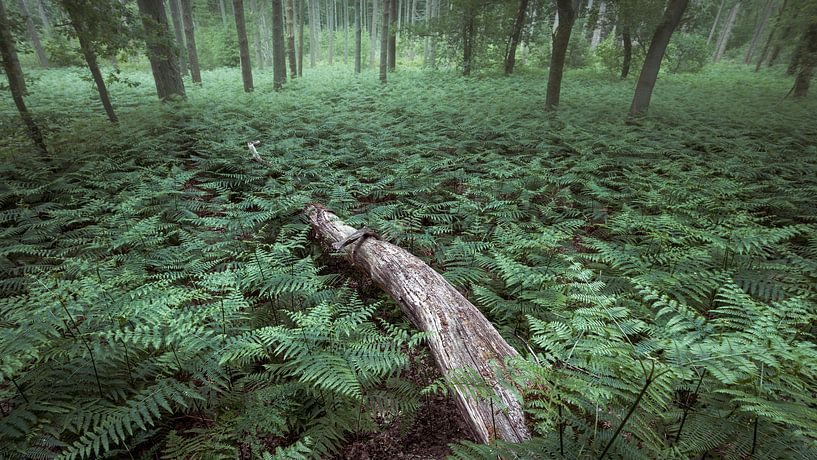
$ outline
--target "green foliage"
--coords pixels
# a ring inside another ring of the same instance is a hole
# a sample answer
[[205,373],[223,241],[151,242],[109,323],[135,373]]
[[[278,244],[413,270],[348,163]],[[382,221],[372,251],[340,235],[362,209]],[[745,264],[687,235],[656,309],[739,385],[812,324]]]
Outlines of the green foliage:
[[664,62],[670,72],[675,73],[693,73],[700,72],[706,64],[710,61],[712,53],[712,47],[706,43],[706,39],[702,36],[694,34],[684,33],[675,33],[672,38],[665,53]]

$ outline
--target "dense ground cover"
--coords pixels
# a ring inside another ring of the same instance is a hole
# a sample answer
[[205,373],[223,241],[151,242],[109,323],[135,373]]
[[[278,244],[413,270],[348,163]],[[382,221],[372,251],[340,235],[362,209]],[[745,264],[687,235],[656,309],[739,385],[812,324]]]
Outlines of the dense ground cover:
[[[817,351],[814,336],[817,286],[817,125],[817,100],[784,100],[790,81],[723,65],[696,75],[662,76],[648,118],[632,126],[623,123],[633,86],[589,70],[569,73],[558,113],[543,113],[544,79],[540,74],[465,79],[444,73],[400,71],[382,88],[371,75],[328,69],[312,72],[273,93],[270,74],[258,74],[255,93],[242,94],[234,69],[206,72],[203,87],[188,87],[188,102],[158,103],[148,73],[128,76],[140,86],[112,85],[121,123],[107,124],[81,69],[35,73],[28,104],[45,125],[54,161],[37,160],[7,99],[2,100],[0,217],[0,332],[0,444],[3,455],[89,457],[108,450],[112,456],[258,456],[267,451],[289,456],[335,453],[360,433],[411,421],[441,388],[408,367],[423,355],[421,341],[391,302],[312,243],[300,213],[306,203],[322,202],[355,225],[365,224],[427,260],[475,302],[519,351],[537,353],[517,365],[537,440],[522,448],[539,455],[598,456],[613,439],[612,451],[625,456],[662,458],[710,455],[814,458],[817,432]],[[260,139],[259,152],[268,164],[252,161],[244,143]],[[454,450],[463,457],[495,454],[462,444]]]

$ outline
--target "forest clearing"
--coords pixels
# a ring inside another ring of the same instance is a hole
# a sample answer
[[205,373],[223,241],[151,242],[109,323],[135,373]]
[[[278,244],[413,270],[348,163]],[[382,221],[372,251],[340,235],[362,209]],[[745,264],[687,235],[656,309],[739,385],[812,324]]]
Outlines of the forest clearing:
[[[242,2],[140,0],[136,2],[0,0],[14,47],[4,47],[0,121],[0,458],[264,459],[817,458],[817,97],[807,92],[817,53],[809,50],[810,24],[817,24],[817,6],[811,2],[630,0],[604,2],[428,0],[374,2],[399,9],[403,24],[391,30],[371,12],[355,53],[358,2],[257,0],[268,16],[247,5],[247,46],[217,45],[222,33],[235,33]],[[141,25],[123,41],[99,24],[137,18],[151,2],[165,6],[164,34],[184,46],[141,39]],[[700,43],[682,52],[668,35],[645,106],[638,93],[654,42],[675,3],[687,42]],[[56,64],[69,45],[79,60],[83,33],[99,53],[109,104],[85,61]],[[557,13],[576,16],[566,35],[585,49],[565,48],[556,99],[552,74],[559,35]],[[191,70],[184,23],[189,4],[196,8],[201,69]],[[621,30],[633,30],[632,74],[622,79]],[[269,65],[245,68],[218,60],[247,51]],[[298,8],[306,4],[306,51],[298,48]],[[30,30],[17,5],[46,10]],[[500,48],[513,40],[519,23],[517,64]],[[802,28],[803,52],[794,35],[773,39],[786,28]],[[60,39],[58,19],[70,19],[75,31]],[[323,32],[312,66],[308,37]],[[42,33],[43,56],[30,44],[31,30]],[[280,35],[282,49],[264,47],[265,34]],[[549,50],[537,61],[537,49],[536,33],[543,34]],[[630,7],[645,13],[638,22],[622,22]],[[390,52],[387,38],[397,30],[404,35]],[[789,56],[803,53],[791,75]],[[780,44],[778,64],[765,61]],[[484,25],[504,17],[499,32]],[[19,53],[19,76],[8,52]]]

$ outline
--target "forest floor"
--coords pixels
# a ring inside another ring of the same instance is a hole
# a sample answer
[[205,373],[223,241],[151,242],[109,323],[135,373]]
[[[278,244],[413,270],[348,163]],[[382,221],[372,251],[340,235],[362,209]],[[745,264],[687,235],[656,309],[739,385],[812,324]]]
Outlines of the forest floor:
[[[635,237],[674,242],[700,227],[726,236],[749,229],[769,230],[786,225],[814,224],[817,213],[817,98],[783,99],[792,83],[769,70],[756,74],[743,67],[722,65],[695,75],[661,75],[647,117],[636,124],[624,124],[635,80],[621,81],[596,71],[576,70],[565,74],[561,108],[555,114],[542,111],[547,79],[540,73],[466,78],[444,73],[400,70],[382,87],[370,71],[359,77],[338,69],[305,70],[304,78],[289,82],[281,93],[273,92],[271,73],[257,73],[255,93],[243,94],[237,69],[203,72],[204,86],[187,85],[188,102],[159,103],[148,73],[127,73],[127,81],[139,85],[112,84],[110,90],[121,123],[108,124],[83,70],[71,69],[34,73],[26,103],[44,127],[53,160],[47,164],[36,159],[7,94],[0,94],[0,223],[0,250],[8,258],[47,253],[50,261],[37,268],[47,272],[63,270],[54,259],[82,251],[102,265],[119,257],[105,254],[86,235],[125,235],[106,244],[118,246],[123,238],[141,238],[145,254],[160,254],[167,242],[158,236],[183,220],[193,237],[231,231],[247,244],[278,244],[308,231],[300,213],[306,203],[321,202],[354,225],[368,224],[385,238],[420,255],[475,301],[519,350],[520,312],[478,289],[501,278],[502,266],[475,263],[475,254],[495,258],[514,241],[539,238],[546,227],[572,233],[563,250],[580,256],[599,248],[596,239],[630,250]],[[418,424],[404,435],[394,423],[379,435],[351,437],[339,455],[350,458],[437,458],[448,454],[446,444],[465,438],[460,427],[452,422],[453,404],[440,401],[421,408]],[[745,290],[772,300],[805,288],[801,277],[776,284],[758,281],[736,268],[727,267]],[[683,286],[661,279],[655,284],[692,304],[705,295],[686,288],[698,280],[688,277]],[[5,261],[3,290],[18,292],[29,273]],[[299,248],[298,255],[327,274],[317,249]],[[265,164],[252,161],[245,143],[256,140]],[[173,270],[151,262],[145,276],[156,278]],[[202,203],[172,215],[178,199]],[[655,218],[639,225],[628,219],[636,210]],[[523,289],[507,281],[507,298],[514,298]],[[390,304],[391,310],[378,316],[405,323]],[[607,281],[618,293],[627,290],[611,276]],[[240,220],[221,219],[240,209]],[[49,217],[63,217],[58,226],[47,223]],[[805,245],[817,248],[813,234]],[[369,287],[369,299],[382,298]],[[680,251],[709,250],[702,245]]]

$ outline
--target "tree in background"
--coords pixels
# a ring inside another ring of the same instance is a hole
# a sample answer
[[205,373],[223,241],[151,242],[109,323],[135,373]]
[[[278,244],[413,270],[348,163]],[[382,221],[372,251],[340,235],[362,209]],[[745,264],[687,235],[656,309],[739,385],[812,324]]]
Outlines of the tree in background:
[[396,49],[397,38],[398,0],[390,0],[389,7],[390,11],[389,16],[390,24],[389,22],[388,45],[388,70],[393,72],[396,68]]
[[795,80],[795,84],[793,89],[794,97],[799,98],[803,98],[807,96],[814,70],[817,65],[817,14],[810,16],[810,23],[805,33],[802,38],[802,42],[800,46],[799,67],[799,71]]
[[295,40],[294,21],[294,0],[286,0],[286,16],[287,50],[289,60],[290,72],[290,78],[295,79],[298,75],[298,71]]
[[49,62],[41,42],[37,31],[25,0],[17,0],[18,6],[25,22],[27,35],[31,41],[36,53],[40,66],[44,68],[49,68]]
[[389,29],[389,24],[390,0],[382,0],[382,15],[380,41],[380,74],[379,76],[380,82],[385,84],[387,81],[388,57]]
[[723,27],[716,43],[715,50],[713,56],[713,61],[717,63],[721,60],[725,52],[734,27],[737,19],[741,4],[741,0],[737,0],[734,4],[731,9],[725,25]]
[[361,19],[363,8],[363,4],[364,0],[356,1],[358,0],[353,0],[355,3],[355,37],[354,60],[354,72],[357,74],[361,73],[361,67],[362,27],[362,19]]
[[246,29],[243,0],[233,0],[233,7],[239,48],[242,79],[245,92],[253,92],[253,80],[250,56],[249,46]]
[[529,0],[519,0],[519,5],[516,17],[514,23],[509,42],[508,50],[506,56],[504,70],[506,75],[511,75],[513,72],[516,60],[516,53],[525,23]]
[[186,41],[189,62],[192,81],[201,85],[202,81],[196,44],[193,18],[193,11],[192,0],[181,0],[182,17]]
[[272,29],[273,51],[273,62],[274,84],[275,90],[281,90],[286,80],[286,59],[284,39],[284,21],[282,4],[282,0],[272,0]]
[[575,19],[575,10],[573,0],[556,0],[558,25],[553,36],[553,41],[548,78],[546,101],[545,106],[546,110],[553,110],[560,104],[560,97],[561,85],[566,55],[572,30]]
[[180,69],[182,76],[186,76],[189,71],[187,59],[187,51],[184,36],[184,30],[181,12],[180,0],[169,0],[172,21],[174,30],[174,34],[179,55]]
[[167,17],[162,0],[136,0],[144,28],[147,51],[159,99],[165,100],[175,97],[186,97],[184,86],[178,66],[178,59],[175,48],[171,45],[173,41],[167,22]]

